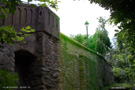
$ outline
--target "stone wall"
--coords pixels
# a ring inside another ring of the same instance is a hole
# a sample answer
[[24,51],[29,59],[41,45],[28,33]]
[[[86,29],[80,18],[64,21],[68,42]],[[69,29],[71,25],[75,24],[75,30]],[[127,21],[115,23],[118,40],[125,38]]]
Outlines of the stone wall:
[[[18,86],[25,86],[30,87],[30,90],[100,90],[100,87],[113,83],[113,79],[112,68],[106,61],[102,56],[93,51],[74,41],[65,36],[62,33],[60,38],[59,19],[59,17],[52,12],[49,8],[45,7],[44,8],[40,7],[33,8],[28,5],[23,4],[16,7],[15,15],[9,14],[6,19],[0,20],[0,26],[13,25],[16,31],[18,31],[23,27],[28,26],[28,25],[35,29],[35,33],[32,33],[31,36],[25,38],[26,43],[25,44],[21,43],[15,43],[11,46],[4,44],[4,48],[0,48],[0,69],[7,70],[11,72],[12,73],[17,72],[19,76]],[[0,6],[4,7],[4,4]]]
[[[49,34],[53,36],[54,37],[59,39],[59,35],[60,31],[59,26],[59,17],[48,8],[46,7],[42,8],[41,6],[35,8],[30,6],[31,5],[23,4],[18,6],[17,5],[16,10],[14,15],[10,14],[8,14],[6,19],[4,19],[0,20],[0,26],[13,25],[16,31],[20,30],[23,27],[25,27],[29,25],[30,26],[35,29],[37,30],[35,31],[44,31]],[[4,9],[4,5],[0,4],[1,7],[2,5]]]
[[101,90],[102,87],[106,85],[112,84],[113,82],[113,77],[112,68],[101,55],[87,48],[73,40],[72,40],[68,37],[62,34],[61,33],[60,42],[60,56],[61,74],[60,72],[61,81],[60,79],[61,90]]
[[[40,7],[33,8],[28,5],[22,5],[16,6],[16,10],[14,15],[10,14],[8,14],[7,18],[2,20],[0,20],[0,26],[13,25],[16,31],[19,31],[22,27],[29,26],[30,26],[35,29],[35,33],[32,33],[31,36],[25,38],[26,43],[15,43],[11,46],[4,44],[4,48],[0,48],[0,69],[7,70],[11,72],[12,73],[17,72],[19,76],[18,87],[23,86],[30,87],[30,89],[28,90],[58,90],[59,88],[59,37],[60,39],[59,32],[59,17],[52,12],[49,8],[45,7],[44,8]],[[17,90],[21,90],[23,89],[19,89]],[[22,90],[26,90],[28,89],[24,89]]]

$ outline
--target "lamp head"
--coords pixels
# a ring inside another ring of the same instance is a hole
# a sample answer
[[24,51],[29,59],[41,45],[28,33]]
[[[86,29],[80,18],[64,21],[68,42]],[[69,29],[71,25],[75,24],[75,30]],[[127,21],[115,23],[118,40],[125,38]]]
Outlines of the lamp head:
[[85,24],[87,26],[90,24],[86,21]]

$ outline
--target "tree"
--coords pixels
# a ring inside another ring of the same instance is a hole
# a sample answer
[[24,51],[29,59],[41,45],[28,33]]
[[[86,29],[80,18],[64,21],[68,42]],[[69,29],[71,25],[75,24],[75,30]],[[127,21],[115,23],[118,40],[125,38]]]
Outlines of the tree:
[[[131,70],[130,72],[131,66],[130,59],[133,59],[132,55],[130,53],[127,49],[128,48],[121,50],[120,49],[120,48],[118,44],[117,40],[116,38],[114,45],[115,43],[115,47],[112,48],[109,53],[106,57],[107,59],[105,60],[109,61],[107,62],[111,64],[113,68],[114,78],[117,83],[125,83],[125,82],[127,83],[132,82],[133,78],[133,75],[131,75]],[[134,73],[133,71],[132,74]]]
[[[114,30],[117,32],[115,36],[117,37],[118,44],[120,49],[118,50],[124,51],[126,53],[128,52],[127,58],[131,56],[133,56],[131,57],[133,58],[129,59],[129,61],[131,65],[131,67],[129,71],[129,74],[131,74],[132,78],[133,81],[135,77],[135,74],[132,72],[135,72],[135,46],[134,48],[135,44],[135,17],[134,12],[135,14],[135,8],[134,6],[135,0],[114,0],[116,1],[112,0],[90,0],[91,3],[97,3],[102,7],[108,10],[110,10],[111,13],[110,22],[115,24],[118,25],[119,30]],[[132,82],[135,83],[135,81]]]
[[105,18],[100,17],[98,18],[99,24],[99,25],[97,29],[95,34],[91,37],[90,36],[89,43],[90,43],[89,48],[91,48],[93,50],[98,52],[104,56],[105,56],[107,52],[108,52],[111,47],[111,43],[109,37],[108,38],[108,33],[105,27],[105,23],[106,24],[108,20],[103,19]]
[[85,35],[80,34],[76,35],[74,36],[75,35],[70,35],[70,39],[71,38],[77,41],[85,46],[86,46],[87,42],[87,40],[86,42],[87,36]]
[[[88,48],[92,49],[94,51],[98,52],[104,56],[105,56],[107,52],[108,52],[111,47],[111,44],[110,39],[109,39],[107,30],[105,29],[105,25],[107,21],[108,20],[103,19],[105,18],[99,17],[98,22],[99,20],[99,25],[94,35],[93,36],[89,36],[88,42],[89,44]],[[71,36],[71,38],[86,46],[86,35],[83,35],[79,34],[75,36]]]

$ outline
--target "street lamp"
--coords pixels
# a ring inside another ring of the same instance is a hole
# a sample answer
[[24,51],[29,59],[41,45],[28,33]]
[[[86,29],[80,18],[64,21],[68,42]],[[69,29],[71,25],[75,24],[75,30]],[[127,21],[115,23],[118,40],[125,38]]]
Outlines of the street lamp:
[[86,28],[87,40],[87,48],[88,46],[88,26],[89,24],[86,20],[85,24]]

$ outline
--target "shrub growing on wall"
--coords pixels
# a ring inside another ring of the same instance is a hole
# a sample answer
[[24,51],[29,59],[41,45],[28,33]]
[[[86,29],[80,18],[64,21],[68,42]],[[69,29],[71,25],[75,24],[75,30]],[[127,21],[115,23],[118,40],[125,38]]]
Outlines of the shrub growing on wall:
[[14,90],[17,85],[18,77],[18,75],[16,73],[12,74],[9,72],[4,70],[0,70],[0,90]]

